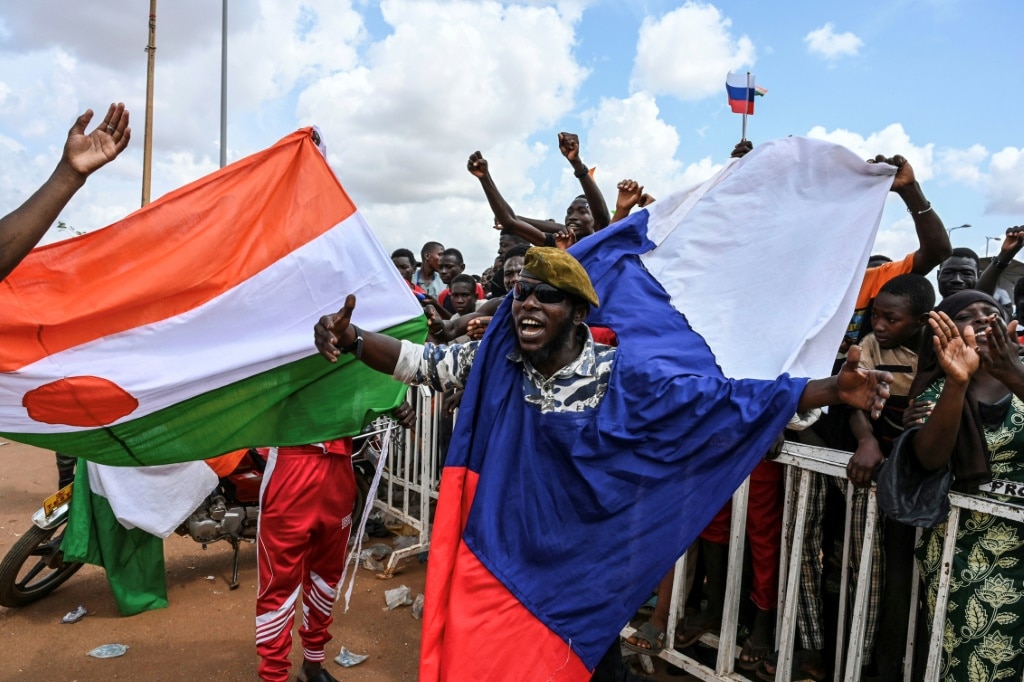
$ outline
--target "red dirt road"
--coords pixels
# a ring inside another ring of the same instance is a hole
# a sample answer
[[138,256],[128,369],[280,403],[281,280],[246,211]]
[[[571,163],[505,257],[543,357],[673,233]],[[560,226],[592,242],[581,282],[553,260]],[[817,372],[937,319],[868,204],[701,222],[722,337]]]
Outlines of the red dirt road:
[[[127,618],[119,616],[101,568],[86,566],[49,597],[21,609],[0,608],[0,680],[96,681],[119,680],[257,680],[254,646],[254,608],[256,577],[255,546],[242,546],[239,590],[229,591],[232,549],[224,542],[212,544],[206,551],[191,539],[173,535],[164,542],[170,607]],[[363,568],[358,573],[349,612],[344,614],[340,603],[336,608],[326,666],[330,673],[344,682],[416,680],[421,622],[412,617],[409,607],[386,611],[384,591],[405,584],[416,594],[422,593],[426,566],[408,558],[395,578],[382,581]],[[31,525],[31,515],[57,485],[53,453],[14,443],[0,445],[0,557]],[[106,643],[128,644],[128,652],[120,658],[100,660],[86,655],[89,650]],[[345,669],[330,661],[342,647],[370,657],[357,667]],[[80,604],[85,605],[90,614],[77,624],[63,625],[60,618]],[[292,652],[293,673],[301,662],[301,647],[297,643]]]

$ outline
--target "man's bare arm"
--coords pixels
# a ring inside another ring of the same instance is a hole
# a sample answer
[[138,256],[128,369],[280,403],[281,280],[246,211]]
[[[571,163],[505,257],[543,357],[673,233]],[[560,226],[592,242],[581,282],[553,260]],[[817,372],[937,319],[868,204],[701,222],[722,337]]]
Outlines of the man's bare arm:
[[88,134],[84,132],[93,115],[92,109],[80,115],[69,131],[62,156],[52,174],[40,188],[18,208],[0,219],[0,282],[4,279],[36,245],[72,197],[85,183],[90,174],[118,156],[130,140],[129,114],[122,103],[110,105],[107,114],[98,127]]

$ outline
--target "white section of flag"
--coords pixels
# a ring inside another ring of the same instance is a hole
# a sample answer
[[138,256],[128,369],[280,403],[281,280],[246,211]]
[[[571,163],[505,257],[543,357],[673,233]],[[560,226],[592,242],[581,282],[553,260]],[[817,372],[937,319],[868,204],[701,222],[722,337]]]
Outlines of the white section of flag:
[[219,296],[183,314],[67,349],[0,377],[0,431],[28,433],[72,432],[87,429],[34,422],[22,405],[22,397],[32,389],[68,376],[97,376],[115,383],[140,401],[136,410],[115,423],[127,422],[204,393],[314,354],[313,325],[321,315],[338,311],[348,293],[358,296],[353,322],[366,329],[380,331],[423,314],[420,305],[358,211],[342,223]]
[[204,460],[174,464],[140,467],[115,467],[86,462],[89,469],[89,486],[93,494],[105,497],[117,519],[126,529],[138,528],[162,538],[168,537],[196,509],[218,484],[218,477]]
[[[695,331],[704,337],[727,377],[773,379],[785,371],[795,376],[828,376],[853,309],[895,168],[887,164],[868,164],[840,145],[795,136],[763,144],[704,183],[654,203],[650,209],[647,235],[658,247],[641,257],[646,267],[657,278]],[[721,301],[746,301],[742,314],[726,315]],[[806,340],[794,353],[790,342],[795,332]]]

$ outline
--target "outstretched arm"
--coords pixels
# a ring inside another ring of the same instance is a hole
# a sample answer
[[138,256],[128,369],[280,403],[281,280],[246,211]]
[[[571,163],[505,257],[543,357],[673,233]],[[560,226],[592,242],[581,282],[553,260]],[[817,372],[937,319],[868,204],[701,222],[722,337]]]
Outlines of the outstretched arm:
[[846,361],[837,375],[823,379],[816,379],[808,381],[798,403],[797,412],[806,412],[815,408],[844,403],[870,413],[873,418],[878,418],[884,405],[890,394],[889,385],[894,378],[888,372],[859,368],[860,347],[855,345],[849,348]]
[[1006,229],[1006,234],[998,255],[992,259],[978,280],[977,289],[991,295],[994,294],[1001,275],[1024,245],[1024,226],[1013,226]]
[[98,127],[88,134],[84,132],[93,115],[92,109],[80,115],[69,131],[61,159],[47,181],[23,204],[0,220],[0,282],[6,277],[39,241],[71,198],[83,185],[90,174],[118,156],[130,140],[129,115],[122,103],[110,105],[107,114]]
[[483,157],[480,151],[475,151],[468,159],[467,168],[470,173],[479,179],[486,198],[498,223],[495,227],[503,228],[525,239],[532,244],[541,246],[545,245],[546,239],[545,233],[530,223],[516,216],[510,205],[506,202],[498,190],[489,172],[487,160]]
[[560,132],[558,138],[560,150],[570,163],[573,169],[575,176],[579,179],[583,193],[587,200],[594,218],[594,231],[605,228],[611,223],[611,217],[603,196],[596,182],[590,174],[589,169],[579,158],[579,142],[578,135],[572,133]]
[[330,362],[336,362],[342,351],[356,353],[360,360],[375,370],[389,374],[393,374],[400,355],[401,342],[389,336],[365,330],[358,330],[362,337],[362,349],[358,348],[356,328],[351,323],[351,316],[356,304],[356,297],[350,294],[346,298],[345,303],[338,313],[321,317],[314,328],[315,345],[321,354]]
[[939,216],[925,196],[917,181],[912,167],[906,159],[899,155],[889,158],[878,154],[872,162],[883,162],[898,167],[891,189],[901,197],[913,219],[919,242],[919,247],[914,256],[913,272],[924,276],[951,256],[952,250],[949,237]]

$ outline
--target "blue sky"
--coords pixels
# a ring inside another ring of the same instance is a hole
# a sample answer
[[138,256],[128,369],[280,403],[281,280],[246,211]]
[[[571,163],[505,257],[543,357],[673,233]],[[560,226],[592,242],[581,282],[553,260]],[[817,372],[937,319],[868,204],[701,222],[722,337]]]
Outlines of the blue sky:
[[[1020,130],[1023,3],[944,0],[836,3],[570,1],[525,3],[325,0],[302,2],[254,0],[229,4],[228,159],[235,160],[269,145],[300,126],[316,123],[324,130],[332,166],[388,250],[433,239],[463,249],[472,272],[490,264],[497,241],[478,183],[464,170],[467,156],[479,148],[490,161],[496,183],[519,213],[558,218],[579,188],[556,145],[560,129],[580,133],[583,159],[592,166],[610,204],[620,178],[636,178],[657,198],[707,177],[721,165],[740,136],[741,117],[729,112],[724,91],[725,72],[750,70],[768,91],[747,126],[754,143],[794,134],[827,138],[864,155],[903,153],[910,160],[946,226],[973,225],[952,233],[954,245],[993,253],[1005,227],[1024,223],[1024,138]],[[75,114],[123,99],[133,114],[133,141],[125,155],[95,175],[60,217],[81,231],[103,227],[138,207],[141,188],[148,0],[127,0],[102,6],[70,0],[38,0],[0,9],[0,211],[12,210],[50,173]],[[153,198],[216,169],[219,156],[220,4],[217,0],[163,0],[158,4]],[[894,198],[884,215],[875,250],[897,258],[916,247],[912,223]]]

